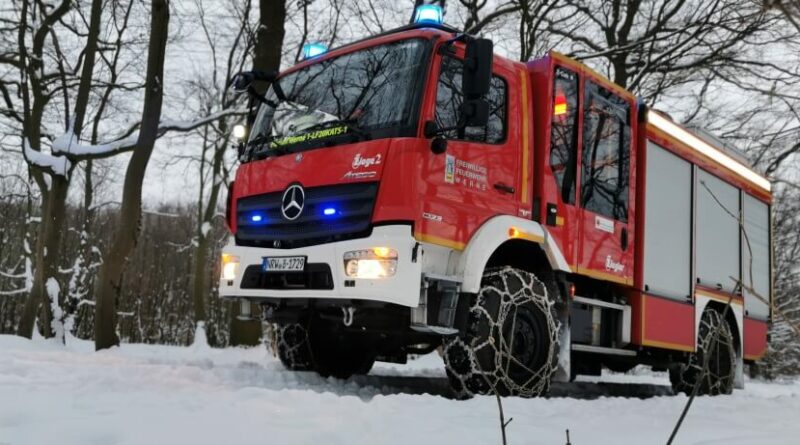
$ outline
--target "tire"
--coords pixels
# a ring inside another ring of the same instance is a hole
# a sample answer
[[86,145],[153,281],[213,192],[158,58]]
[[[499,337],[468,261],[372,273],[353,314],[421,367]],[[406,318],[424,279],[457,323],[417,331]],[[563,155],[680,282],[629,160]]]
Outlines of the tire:
[[[670,369],[670,379],[675,393],[683,392],[690,395],[699,380],[698,395],[712,395],[731,394],[733,389],[736,353],[734,346],[734,338],[728,323],[717,310],[706,309],[702,315],[698,335],[698,343],[697,352],[690,355],[688,362]],[[708,372],[704,373],[703,368],[707,358],[708,364]]]
[[502,396],[536,397],[549,392],[550,381],[557,365],[558,343],[558,325],[553,301],[548,296],[547,286],[532,273],[509,267],[499,269],[488,270],[484,273],[481,287],[471,307],[467,326],[459,336],[445,341],[443,355],[450,383],[457,397],[466,398],[476,394],[498,394]]
[[276,346],[277,354],[281,362],[288,370],[295,371],[308,371],[313,370],[313,362],[308,335],[308,331],[304,325],[299,323],[293,323],[286,325],[278,325],[276,328]]
[[277,327],[277,346],[278,356],[283,365],[289,370],[296,371],[314,371],[324,377],[331,377],[346,379],[355,374],[365,374],[369,372],[375,360],[375,356],[368,344],[363,337],[351,334],[333,332],[331,325],[313,317],[308,323],[295,323]]

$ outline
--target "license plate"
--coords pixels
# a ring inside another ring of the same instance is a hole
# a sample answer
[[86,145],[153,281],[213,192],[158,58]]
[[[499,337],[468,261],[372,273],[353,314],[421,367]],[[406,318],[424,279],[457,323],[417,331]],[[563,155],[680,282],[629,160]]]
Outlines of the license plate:
[[263,259],[262,268],[264,272],[285,272],[289,271],[300,272],[304,271],[306,259],[304,256],[297,256],[295,257],[264,257]]

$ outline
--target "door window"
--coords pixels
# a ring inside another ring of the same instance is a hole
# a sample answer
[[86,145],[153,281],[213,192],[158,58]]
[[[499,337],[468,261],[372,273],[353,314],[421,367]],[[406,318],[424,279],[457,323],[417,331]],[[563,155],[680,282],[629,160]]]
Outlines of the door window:
[[578,87],[578,76],[574,73],[559,67],[555,70],[551,135],[550,166],[554,175],[563,201],[570,204],[575,204],[575,185],[577,161]]
[[447,129],[443,134],[446,138],[496,144],[504,141],[506,129],[506,105],[507,89],[504,80],[497,76],[492,76],[489,93],[485,97],[489,104],[489,119],[486,127],[469,127],[457,130],[460,111],[464,98],[461,91],[463,67],[462,61],[452,57],[444,56],[442,60],[437,92],[435,117],[438,128]]
[[623,222],[627,222],[629,185],[630,143],[630,109],[629,104],[609,91],[587,80],[585,95],[586,102],[584,118],[584,132],[582,156],[581,203],[585,209]]

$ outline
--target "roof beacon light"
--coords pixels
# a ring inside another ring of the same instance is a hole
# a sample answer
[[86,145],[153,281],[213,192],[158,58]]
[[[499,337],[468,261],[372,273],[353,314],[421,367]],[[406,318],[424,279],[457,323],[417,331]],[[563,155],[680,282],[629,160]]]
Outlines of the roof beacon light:
[[319,56],[326,53],[328,51],[328,47],[324,43],[318,42],[314,42],[312,43],[305,43],[303,46],[303,60],[308,59]]
[[443,10],[441,6],[435,5],[421,5],[415,9],[414,22],[416,24],[430,24],[441,25],[443,22]]

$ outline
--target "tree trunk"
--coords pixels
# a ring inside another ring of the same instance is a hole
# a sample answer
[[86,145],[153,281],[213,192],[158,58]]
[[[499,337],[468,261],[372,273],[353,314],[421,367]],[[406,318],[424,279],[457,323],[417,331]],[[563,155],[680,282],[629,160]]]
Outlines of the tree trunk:
[[62,228],[65,219],[66,201],[69,184],[66,178],[59,176],[52,176],[52,186],[48,194],[38,236],[36,250],[36,266],[32,288],[23,308],[23,313],[18,326],[18,335],[28,338],[32,336],[39,307],[43,304],[43,315],[40,321],[43,327],[43,335],[48,338],[53,336],[58,332],[64,332],[53,325],[53,308],[47,288],[47,282],[51,279],[56,279],[58,271],[58,258],[62,232]]
[[[206,310],[206,299],[208,287],[208,276],[207,261],[209,246],[208,237],[201,234],[198,240],[198,244],[195,254],[193,287],[194,315],[195,323],[205,322],[207,317]],[[201,232],[203,222],[201,220]]]
[[[39,306],[44,302],[44,315],[41,320],[45,337],[59,335],[64,342],[64,313],[59,313],[54,321],[53,308],[60,312],[64,302],[63,292],[59,289],[48,289],[48,281],[57,280],[58,266],[57,259],[60,252],[62,233],[65,220],[66,202],[70,179],[71,170],[64,176],[51,174],[51,188],[48,193],[43,193],[43,216],[40,225],[36,251],[36,267],[33,284],[30,294],[25,303],[22,317],[18,326],[18,335],[31,338]],[[90,24],[84,54],[84,60],[72,127],[66,130],[72,130],[78,140],[80,135],[85,116],[92,85],[102,9],[102,0],[93,0],[90,16]],[[40,91],[34,91],[34,109],[32,114],[31,125],[26,134],[31,136],[30,143],[38,149],[43,104]],[[54,302],[49,292],[58,290]]]
[[[285,33],[286,5],[286,0],[260,0],[260,25],[257,32],[253,69],[263,71],[277,71],[280,67],[283,41]],[[241,320],[237,317],[240,313],[238,304],[234,304],[231,311],[230,330],[230,345],[257,345],[261,335],[261,323],[257,320]],[[259,92],[263,93],[264,84],[260,82],[258,86]]]
[[169,6],[167,0],[154,0],[152,4],[151,29],[145,86],[145,96],[140,131],[136,147],[130,159],[125,177],[122,203],[116,226],[117,230],[99,272],[95,288],[96,301],[95,324],[95,348],[99,350],[117,345],[119,341],[116,331],[116,300],[121,293],[124,268],[129,256],[135,248],[140,230],[141,216],[142,185],[146,169],[156,141],[163,100],[163,72],[169,21]]

